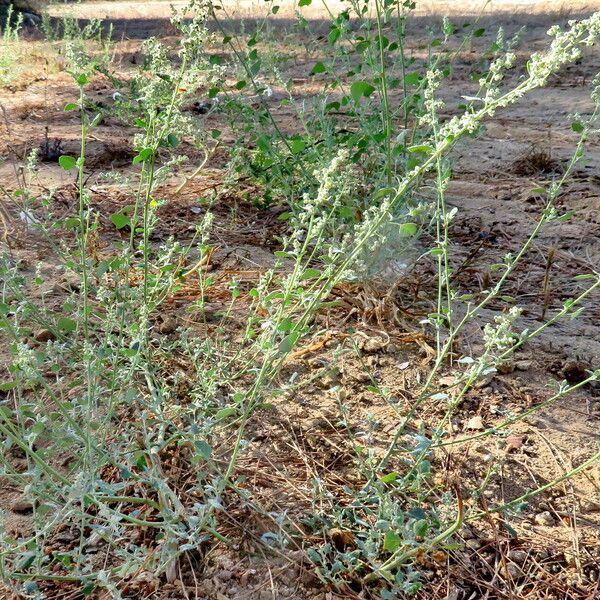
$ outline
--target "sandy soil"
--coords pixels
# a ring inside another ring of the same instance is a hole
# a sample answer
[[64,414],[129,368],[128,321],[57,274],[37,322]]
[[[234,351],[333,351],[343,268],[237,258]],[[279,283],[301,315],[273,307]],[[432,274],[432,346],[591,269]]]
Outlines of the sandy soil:
[[[432,265],[419,260],[387,288],[348,288],[337,291],[345,309],[322,316],[331,328],[332,340],[288,365],[306,380],[323,367],[325,372],[298,397],[280,397],[271,412],[258,416],[251,426],[251,443],[238,471],[248,475],[248,489],[265,510],[283,512],[300,519],[309,506],[315,476],[333,493],[354,482],[347,436],[339,427],[339,386],[344,391],[353,431],[362,432],[374,421],[377,425],[376,446],[393,434],[397,416],[369,388],[371,384],[360,361],[348,353],[335,363],[332,347],[344,341],[349,323],[359,331],[365,360],[379,383],[410,402],[412,391],[427,369],[427,339],[417,322],[430,308],[434,284]],[[453,256],[458,268],[455,283],[464,292],[480,291],[490,276],[489,266],[521,244],[539,212],[541,199],[530,191],[553,178],[570,155],[575,137],[567,122],[570,112],[589,112],[589,80],[600,68],[600,55],[596,49],[581,64],[570,67],[509,113],[499,113],[478,139],[458,148],[449,202],[460,210],[452,229]],[[506,526],[499,520],[472,524],[461,533],[465,547],[439,562],[426,561],[423,566],[428,584],[422,598],[545,598],[591,600],[600,592],[600,470],[595,468],[535,499],[527,512]],[[485,496],[486,502],[509,501],[578,465],[598,449],[600,413],[597,388],[587,388],[512,428],[513,445],[509,448],[504,440],[473,442],[444,454],[446,477],[471,490],[493,462],[500,467]],[[559,198],[559,209],[574,211],[573,221],[549,226],[537,241],[526,262],[528,268],[517,273],[507,290],[524,308],[522,326],[537,326],[574,293],[573,275],[600,267],[600,146],[596,140],[585,165],[578,170]],[[549,395],[547,382],[567,378],[574,383],[585,369],[600,365],[600,304],[596,296],[578,321],[563,321],[518,354],[510,366],[470,394],[452,425],[457,434],[465,433],[476,416],[487,426],[502,420],[504,414],[540,403]],[[186,593],[208,599],[333,598],[370,597],[327,589],[314,576],[301,552],[281,558],[262,558],[259,552],[240,553],[216,547],[208,554],[199,588],[189,585]],[[76,93],[67,76],[59,72],[40,72],[24,77],[10,89],[0,91],[0,103],[6,108],[7,120],[0,123],[2,158],[19,160],[43,140],[46,125],[67,151],[76,149],[79,128],[76,118],[61,109]],[[278,223],[276,209],[261,215],[240,200],[241,212],[233,216],[226,205],[219,208],[215,274],[266,262]],[[101,3],[54,7],[55,14],[69,10],[82,17],[103,16],[129,21],[125,29],[140,37],[165,32],[164,3],[143,3],[136,13],[129,4]],[[523,46],[528,52],[544,47],[546,26],[554,18],[538,13],[547,3],[501,3],[506,12],[487,21],[505,25],[508,35],[525,24],[527,31]],[[131,130],[113,124],[99,126],[90,147],[94,171],[129,167]],[[183,195],[168,204],[171,218],[159,233],[187,239],[196,196],[219,181],[222,165],[217,158]],[[20,228],[9,241],[14,254],[33,272],[37,265],[49,279],[60,277],[48,248]],[[39,178],[45,186],[58,185],[67,212],[73,204],[72,177],[50,161],[40,166]],[[446,93],[450,107],[463,94],[477,48],[462,54]],[[21,490],[1,489],[0,507],[12,512],[12,525],[17,532],[28,528],[28,516],[15,505]],[[109,188],[97,190],[98,207],[106,217],[125,200]],[[187,583],[164,586],[144,596],[149,599],[186,598],[180,588]],[[298,79],[297,95],[312,93],[302,61],[289,73]],[[274,113],[285,131],[295,130],[291,110],[273,103]],[[480,327],[473,327],[460,342],[464,348],[477,347],[481,337]],[[10,190],[14,185],[11,161],[0,166],[0,181]],[[113,93],[107,80],[97,80],[90,89],[102,99]],[[116,47],[123,57],[134,56],[139,42],[121,41]],[[532,159],[532,149],[544,151],[548,160],[541,166]],[[170,307],[174,319],[181,318],[186,298]],[[389,318],[390,303],[403,314],[402,325]],[[258,537],[266,524],[254,521],[245,525]],[[235,3],[242,15],[253,3]],[[501,306],[492,306],[485,316],[490,319]],[[490,43],[492,34],[487,33],[480,44]],[[563,10],[563,3],[552,3],[552,9]],[[16,223],[19,217],[8,207]],[[412,42],[418,49],[419,35]]]

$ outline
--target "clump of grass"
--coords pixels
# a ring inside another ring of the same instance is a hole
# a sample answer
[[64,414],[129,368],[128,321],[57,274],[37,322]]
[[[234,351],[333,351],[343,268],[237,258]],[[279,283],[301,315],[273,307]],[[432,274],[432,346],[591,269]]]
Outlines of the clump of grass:
[[559,166],[558,162],[553,158],[549,150],[542,148],[542,150],[533,145],[526,154],[516,160],[513,166],[513,170],[516,175],[525,176],[532,176],[555,173]]
[[21,53],[19,43],[19,36],[23,23],[23,14],[18,12],[15,16],[13,5],[9,4],[2,28],[2,44],[3,48],[0,54],[0,86],[7,86],[18,77],[20,70]]
[[[535,330],[521,330],[516,300],[504,297],[504,287],[546,225],[561,220],[554,203],[598,127],[599,87],[593,88],[593,112],[572,122],[580,141],[560,178],[537,192],[547,198],[539,219],[521,249],[493,267],[497,277],[477,296],[461,296],[452,286],[450,225],[456,213],[445,202],[451,175],[450,152],[458,142],[476,134],[482,123],[548,81],[562,66],[580,58],[582,48],[594,44],[600,34],[600,13],[573,23],[567,31],[554,30],[549,50],[532,56],[523,75],[513,87],[503,82],[516,57],[501,39],[462,112],[446,119],[440,94],[446,74],[445,53],[433,54],[456,32],[449,20],[442,23],[442,37],[430,40],[431,56],[418,70],[404,53],[406,29],[413,3],[376,2],[376,17],[367,17],[362,2],[351,2],[360,27],[350,27],[350,9],[333,18],[328,38],[331,58],[312,67],[313,74],[329,73],[334,81],[316,103],[318,117],[310,123],[304,105],[297,112],[304,135],[285,135],[268,103],[270,84],[261,79],[260,28],[244,43],[230,35],[223,41],[234,53],[236,82],[231,85],[228,70],[209,50],[218,41],[206,26],[214,11],[213,3],[194,0],[172,19],[182,36],[174,48],[148,39],[143,64],[127,83],[115,78],[114,114],[135,128],[135,175],[113,173],[133,201],[110,216],[111,223],[123,236],[107,253],[99,248],[101,213],[87,184],[88,142],[103,115],[88,101],[87,86],[105,67],[78,46],[68,64],[79,93],[64,109],[81,117],[80,151],[57,160],[76,180],[77,212],[55,220],[50,196],[36,199],[22,190],[11,199],[20,204],[40,200],[47,210],[35,224],[55,249],[66,270],[77,279],[60,311],[39,302],[34,289],[44,284],[41,272],[28,282],[21,265],[6,256],[2,264],[0,323],[11,353],[0,416],[4,476],[25,490],[33,511],[34,535],[17,538],[1,529],[0,576],[21,593],[39,598],[45,581],[74,582],[85,595],[100,587],[121,598],[123,583],[143,571],[175,582],[182,562],[213,542],[231,543],[221,531],[221,516],[236,499],[261,511],[241,488],[236,466],[248,448],[247,427],[252,417],[280,392],[285,361],[316,331],[316,319],[337,284],[385,268],[389,247],[413,242],[421,226],[427,226],[435,238],[427,252],[437,263],[436,309],[422,323],[435,337],[435,358],[407,413],[401,414],[382,454],[368,447],[355,456],[361,479],[345,506],[329,496],[327,515],[316,509],[305,523],[314,529],[336,527],[331,543],[313,545],[307,552],[321,578],[338,586],[380,584],[383,599],[420,588],[417,556],[448,544],[464,522],[481,516],[460,490],[437,494],[431,485],[436,450],[494,434],[600,377],[597,370],[575,385],[562,384],[546,402],[509,417],[494,428],[469,437],[448,440],[446,426],[475,384],[528,342],[561,319],[575,317],[600,285],[600,273],[580,274],[584,287]],[[219,192],[205,199],[207,207],[189,242],[173,239],[155,242],[160,208],[170,203],[164,185],[187,160],[181,149],[183,140],[209,155],[221,132],[197,130],[199,122],[185,109],[198,91],[207,89],[237,130],[231,161],[231,181],[251,176],[284,207],[287,228],[272,259],[250,287],[237,279],[217,280],[208,269],[214,249],[210,239]],[[486,324],[479,354],[455,356],[461,334],[494,301],[503,298],[510,308]],[[202,334],[165,324],[168,303],[185,288],[194,290]],[[419,412],[432,402],[444,407],[444,415],[429,434],[410,429]],[[546,485],[490,512],[508,514],[545,489]],[[437,377],[450,364],[456,379],[451,391],[438,390]],[[76,541],[68,551],[56,551],[56,533],[67,528]],[[236,93],[250,87],[260,110],[255,115]],[[353,126],[348,135],[332,115],[343,108]],[[292,541],[283,518],[277,543],[285,549]],[[26,470],[16,469],[8,451],[24,456]],[[389,91],[395,86],[401,90],[400,109],[395,109]],[[250,149],[240,146],[255,124],[257,128]],[[596,454],[564,477],[580,472],[598,458]],[[401,79],[392,71],[390,57],[400,60]],[[214,295],[221,303],[216,315],[206,300]],[[387,403],[395,404],[387,391],[372,387]],[[347,71],[344,79],[336,75],[340,63]],[[463,41],[478,37],[476,28]]]

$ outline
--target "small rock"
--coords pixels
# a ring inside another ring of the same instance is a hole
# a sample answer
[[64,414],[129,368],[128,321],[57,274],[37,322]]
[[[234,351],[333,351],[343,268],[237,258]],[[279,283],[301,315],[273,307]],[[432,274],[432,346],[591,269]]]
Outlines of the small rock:
[[510,361],[506,361],[508,362],[503,362],[497,365],[496,366],[497,371],[502,374],[508,374],[513,372],[515,368],[515,364]]
[[531,369],[533,365],[533,361],[531,360],[520,360],[515,362],[515,369],[521,371],[527,371]]
[[465,429],[470,430],[484,430],[485,426],[483,422],[482,417],[477,415],[468,420],[465,426]]
[[528,557],[528,553],[522,550],[511,550],[508,554],[508,558],[512,561],[518,564],[522,564],[526,561]]
[[535,515],[534,520],[537,525],[549,527],[555,525],[555,520],[552,514],[548,511],[544,511]]
[[477,550],[482,547],[482,543],[479,539],[471,538],[473,539],[468,539],[465,543],[466,547],[472,550]]
[[27,460],[23,458],[15,458],[17,459],[13,459],[12,464],[13,468],[19,473],[26,471],[29,465]]
[[39,342],[45,343],[46,342],[51,341],[56,339],[56,335],[51,331],[47,329],[41,329],[34,333],[34,339]]
[[509,563],[506,567],[507,576],[513,579],[519,578],[523,576],[523,572],[522,571],[517,565],[513,563]]
[[366,383],[371,381],[371,379],[370,374],[364,371],[360,371],[354,375],[354,378],[356,382],[361,383]]
[[13,513],[22,514],[29,514],[33,512],[33,505],[30,501],[23,497],[22,497],[13,502],[10,508]]
[[388,341],[382,338],[372,337],[365,340],[361,340],[358,347],[366,352],[375,352],[379,351],[383,349],[388,345]]
[[590,365],[580,361],[571,360],[567,361],[559,372],[559,375],[565,379],[568,383],[573,384],[580,383],[588,377],[588,370],[590,369]]
[[439,385],[445,387],[452,387],[457,384],[456,383],[456,377],[452,375],[448,375],[450,376],[445,376],[441,377],[438,381]]
[[511,452],[515,452],[522,448],[524,441],[524,436],[512,435],[507,437],[506,442],[506,452],[510,453]]
[[228,581],[232,579],[233,574],[231,571],[227,570],[223,570],[218,573],[217,577],[222,581]]
[[157,327],[158,332],[164,335],[167,335],[172,333],[176,330],[177,326],[177,322],[173,317],[169,316],[165,316],[162,320]]

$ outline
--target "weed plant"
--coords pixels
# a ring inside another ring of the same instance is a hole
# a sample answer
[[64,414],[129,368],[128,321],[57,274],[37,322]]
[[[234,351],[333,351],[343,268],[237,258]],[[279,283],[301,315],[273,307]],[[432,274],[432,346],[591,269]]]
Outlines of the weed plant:
[[12,4],[10,4],[7,9],[2,29],[2,46],[0,49],[0,86],[3,87],[11,83],[17,76],[20,71],[19,64],[21,58],[21,54],[19,44],[19,33],[23,24],[23,17],[22,13],[15,14]]
[[[513,424],[600,377],[600,371],[592,371],[578,384],[561,383],[547,400],[471,437],[448,439],[447,424],[474,385],[533,338],[562,319],[576,318],[600,285],[600,273],[581,273],[579,292],[533,331],[520,329],[518,300],[504,296],[505,286],[545,226],[570,217],[559,214],[555,201],[598,130],[600,87],[595,79],[588,115],[574,115],[570,127],[580,138],[561,177],[536,191],[546,203],[523,248],[493,267],[497,277],[480,295],[462,296],[452,286],[450,226],[455,214],[445,199],[452,172],[451,151],[459,142],[467,144],[488,118],[518,102],[599,40],[600,13],[549,32],[553,38],[546,51],[533,54],[518,78],[505,81],[507,71],[515,68],[514,41],[505,41],[501,32],[479,65],[473,93],[453,112],[439,98],[457,51],[448,45],[458,28],[447,19],[427,44],[425,62],[407,56],[405,43],[414,3],[385,0],[348,2],[348,9],[332,17],[327,39],[327,55],[311,67],[311,77],[323,79],[323,89],[308,103],[295,98],[293,84],[280,75],[276,57],[262,55],[263,33],[270,31],[267,17],[245,39],[225,30],[217,4],[195,0],[172,18],[181,35],[175,48],[153,38],[144,44],[144,62],[127,82],[109,73],[117,89],[113,113],[135,128],[135,175],[112,173],[134,201],[111,216],[112,225],[124,234],[109,254],[99,251],[100,213],[88,184],[88,142],[102,118],[85,92],[93,78],[111,68],[87,56],[80,44],[68,66],[80,94],[64,108],[81,116],[80,152],[59,157],[60,166],[76,176],[77,211],[63,219],[53,218],[52,197],[35,198],[24,188],[12,194],[15,203],[41,201],[48,214],[37,214],[35,226],[53,246],[65,269],[76,281],[59,313],[40,299],[44,275],[28,281],[19,262],[5,255],[1,267],[0,325],[10,352],[0,407],[1,475],[24,492],[32,507],[33,535],[19,537],[0,527],[0,576],[24,597],[43,598],[48,581],[77,583],[84,595],[102,587],[114,598],[124,598],[123,584],[145,571],[175,582],[185,561],[193,562],[210,542],[234,543],[221,533],[221,518],[237,501],[274,522],[270,545],[284,551],[298,543],[287,517],[265,512],[246,492],[236,466],[248,448],[247,423],[273,399],[298,384],[284,379],[283,365],[310,337],[321,335],[314,317],[326,308],[333,289],[343,281],[380,275],[401,249],[414,244],[421,227],[435,235],[426,253],[437,261],[437,307],[421,324],[435,339],[436,356],[409,410],[397,410],[398,422],[383,454],[355,443],[360,480],[350,503],[323,496],[303,525],[316,530],[338,527],[351,532],[356,543],[349,549],[330,543],[306,548],[320,578],[336,585],[377,583],[381,598],[394,598],[421,588],[417,554],[455,547],[453,537],[465,521],[482,517],[461,491],[434,490],[435,451],[470,440],[499,435]],[[194,118],[183,108],[205,91],[235,135],[230,160],[231,182],[250,177],[264,190],[261,204],[285,206],[282,242],[253,288],[231,278],[222,312],[215,315],[205,299],[218,284],[208,269],[215,192],[188,245],[174,238],[157,242],[158,208],[170,202],[164,186],[188,160],[180,151],[184,140],[209,155],[222,132],[198,130],[206,117]],[[171,298],[185,286],[193,286],[204,335],[180,328],[175,337],[160,335],[160,317]],[[494,301],[504,301],[507,309],[486,325],[479,355],[455,355],[461,333]],[[523,509],[528,499],[592,465],[598,453],[564,476],[490,511],[505,514]],[[285,92],[280,102],[293,107],[299,133],[287,134],[274,113],[271,98],[279,88]],[[446,412],[429,435],[413,431],[414,419],[433,401]],[[456,378],[452,391],[438,390],[439,373],[450,365]],[[56,534],[67,529],[73,542],[69,551],[55,550]],[[483,33],[470,24],[458,44],[459,49]],[[232,52],[232,64],[225,64],[213,50],[222,43]],[[373,389],[396,410],[400,402],[375,385]],[[16,469],[10,457],[23,456],[27,468]],[[299,14],[298,25],[310,36],[310,25]],[[216,18],[217,34],[209,33],[208,23]]]

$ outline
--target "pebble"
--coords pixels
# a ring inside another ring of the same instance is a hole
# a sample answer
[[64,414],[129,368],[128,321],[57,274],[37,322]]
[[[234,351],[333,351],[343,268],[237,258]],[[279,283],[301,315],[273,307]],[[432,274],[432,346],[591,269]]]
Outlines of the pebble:
[[510,453],[511,452],[515,452],[519,450],[523,446],[524,442],[524,437],[517,435],[511,435],[506,438],[506,451]]
[[157,327],[158,332],[164,335],[171,334],[176,330],[177,326],[177,321],[172,317],[168,316],[164,317],[162,321]]
[[468,539],[465,543],[466,547],[472,550],[476,550],[482,547],[482,543],[480,540],[473,538],[472,539]]
[[36,331],[34,335],[34,339],[39,342],[45,343],[46,342],[51,341],[56,339],[56,335],[51,331],[47,329],[41,329]]
[[22,497],[13,502],[10,507],[12,512],[19,514],[30,514],[33,510],[33,504],[27,499]]
[[376,352],[381,350],[385,348],[388,344],[387,340],[381,338],[373,337],[364,341],[364,343],[359,343],[359,347],[366,352]]
[[515,364],[509,361],[508,362],[504,362],[497,365],[496,367],[497,371],[501,374],[508,374],[513,372],[515,368]]
[[522,564],[526,561],[528,557],[528,552],[521,550],[511,550],[508,554],[508,558],[518,564]]
[[533,365],[533,361],[531,360],[520,360],[516,362],[515,363],[515,369],[521,371],[527,371],[531,369]]
[[523,576],[523,572],[522,571],[517,565],[513,563],[509,563],[506,568],[507,574],[510,578],[518,578]]
[[543,526],[547,526],[549,527],[555,525],[555,520],[552,514],[548,511],[544,511],[535,515],[534,520],[537,525]]
[[588,377],[588,370],[590,369],[590,365],[581,361],[569,360],[564,364],[563,368],[559,371],[559,375],[564,378],[567,382],[572,384],[581,382]]
[[482,417],[477,415],[468,420],[465,426],[465,429],[474,430],[484,430],[485,428]]

